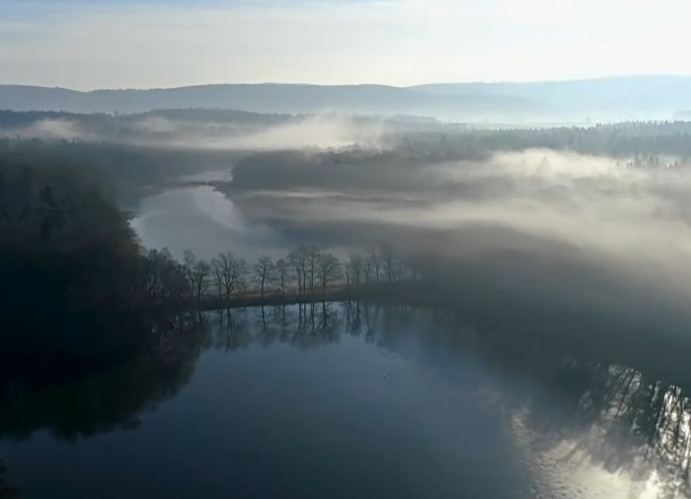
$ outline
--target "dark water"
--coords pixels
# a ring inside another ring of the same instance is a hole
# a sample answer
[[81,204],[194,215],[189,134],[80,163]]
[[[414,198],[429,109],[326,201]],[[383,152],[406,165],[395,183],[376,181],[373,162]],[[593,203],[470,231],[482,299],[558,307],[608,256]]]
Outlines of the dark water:
[[686,492],[689,451],[689,401],[680,386],[651,377],[633,367],[592,360],[524,336],[518,341],[512,334],[475,330],[444,316],[415,309],[333,304],[324,306],[209,313],[200,328],[163,339],[159,350],[146,358],[73,381],[3,378],[0,411],[0,457],[8,469],[0,474],[0,497],[11,497],[14,488],[25,498],[215,497],[300,498],[349,497],[407,498],[602,497],[676,497]]

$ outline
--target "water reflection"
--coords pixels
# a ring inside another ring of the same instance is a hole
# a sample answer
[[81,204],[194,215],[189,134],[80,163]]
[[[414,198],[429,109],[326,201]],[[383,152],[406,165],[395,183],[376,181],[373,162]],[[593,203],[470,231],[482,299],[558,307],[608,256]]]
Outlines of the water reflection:
[[[636,368],[589,360],[584,349],[559,348],[558,344],[545,344],[539,336],[518,336],[495,330],[480,331],[458,328],[452,318],[404,307],[379,307],[353,302],[342,305],[326,304],[291,308],[277,307],[257,312],[254,318],[246,312],[218,312],[217,345],[228,349],[245,347],[256,340],[267,346],[278,340],[299,348],[308,348],[337,341],[341,332],[395,350],[397,346],[396,336],[407,327],[426,322],[426,327],[420,328],[420,336],[436,334],[445,329],[444,348],[458,351],[471,349],[489,362],[512,375],[525,375],[533,384],[529,390],[520,390],[504,398],[514,412],[523,414],[529,428],[540,435],[543,451],[569,440],[571,456],[583,455],[612,473],[624,471],[640,480],[646,480],[654,473],[660,480],[655,492],[660,498],[691,494],[689,469],[691,465],[691,401],[681,386],[649,376]],[[689,371],[683,370],[674,373],[679,380],[688,379]],[[641,352],[631,352],[631,359],[639,359]],[[252,328],[252,320],[260,324],[261,328]],[[666,362],[662,353],[659,362]]]
[[0,438],[13,441],[29,440],[38,430],[45,430],[57,439],[72,442],[117,430],[134,430],[140,425],[139,415],[144,412],[154,410],[161,402],[173,398],[191,378],[196,361],[206,344],[210,333],[204,323],[189,319],[177,318],[162,332],[156,349],[150,354],[121,365],[87,375],[76,375],[65,378],[56,378],[54,373],[24,371],[4,372],[0,380]]
[[341,312],[342,305],[331,303],[273,307],[262,307],[251,311],[220,310],[209,316],[214,320],[214,346],[228,351],[244,348],[255,342],[268,346],[276,342],[282,342],[301,349],[309,348],[338,341],[345,316]]
[[655,497],[675,497],[688,496],[691,492],[689,485],[690,432],[691,408],[689,398],[679,387],[667,382],[656,380],[635,369],[617,365],[598,364],[577,360],[566,361],[542,379],[545,391],[538,396],[533,395],[524,412],[526,425],[541,436],[543,451],[567,443],[568,455],[574,458],[585,457],[612,473],[624,472],[642,483],[657,477]]
[[[460,326],[453,316],[405,307],[380,307],[354,302],[210,312],[193,328],[186,327],[163,338],[158,349],[148,357],[100,373],[67,382],[4,378],[0,386],[0,438],[17,442],[29,439],[39,430],[46,430],[58,440],[74,442],[108,432],[137,429],[142,423],[142,415],[156,409],[163,401],[173,399],[191,379],[201,352],[235,352],[249,349],[253,345],[273,346],[280,345],[307,351],[334,344],[346,337],[373,344],[383,352],[418,362],[452,383],[463,376],[465,385],[477,382],[477,388],[488,392],[491,387],[504,414],[530,433],[533,450],[545,454],[560,448],[560,460],[586,459],[610,473],[625,473],[635,481],[656,480],[655,496],[666,497],[689,495],[691,447],[691,402],[684,387],[691,368],[678,365],[660,370],[671,376],[663,379],[634,364],[643,354],[628,348],[632,365],[624,365],[619,351],[616,362],[603,362],[606,352],[572,348],[569,342],[545,342],[541,335],[515,334],[496,328],[483,329]],[[0,465],[0,499],[17,492],[6,483],[5,468]],[[473,372],[459,368],[470,360],[474,364]],[[658,362],[665,363],[665,354],[658,350]]]

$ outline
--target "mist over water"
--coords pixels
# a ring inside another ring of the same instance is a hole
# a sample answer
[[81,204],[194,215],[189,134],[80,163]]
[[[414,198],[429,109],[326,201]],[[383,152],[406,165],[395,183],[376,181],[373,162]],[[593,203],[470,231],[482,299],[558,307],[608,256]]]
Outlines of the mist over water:
[[691,233],[690,226],[691,170],[677,158],[666,158],[655,168],[634,165],[632,160],[541,149],[495,153],[485,159],[421,164],[352,158],[349,152],[272,153],[242,160],[232,168],[232,181],[219,184],[227,196],[209,187],[187,187],[146,199],[133,223],[145,245],[170,247],[178,255],[187,246],[207,257],[227,249],[246,254],[286,252],[302,243],[312,243],[346,253],[385,241],[390,242],[402,253],[421,255],[458,272],[459,279],[481,281],[483,286],[511,293],[534,295],[535,300],[557,301],[587,312],[599,311],[681,326],[691,315],[686,305],[691,297]]

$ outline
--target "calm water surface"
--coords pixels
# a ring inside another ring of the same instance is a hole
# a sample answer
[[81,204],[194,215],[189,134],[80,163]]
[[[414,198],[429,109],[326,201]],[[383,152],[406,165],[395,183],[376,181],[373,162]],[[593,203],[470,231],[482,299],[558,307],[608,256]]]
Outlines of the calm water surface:
[[[542,349],[540,343],[496,333],[481,333],[429,312],[414,309],[332,304],[312,307],[209,313],[197,332],[171,337],[150,357],[69,383],[3,383],[0,416],[0,457],[7,466],[6,480],[26,498],[139,498],[234,497],[279,498],[372,497],[380,498],[631,497],[682,496],[689,451],[688,426],[689,402],[680,388],[657,381],[630,367],[589,362],[567,352]],[[518,348],[530,355],[514,355]]]
[[[240,209],[223,194],[208,186],[203,185],[187,186],[183,185],[143,199],[132,220],[131,224],[145,247],[152,248],[160,248],[167,247],[175,257],[181,258],[186,249],[191,249],[201,258],[210,259],[222,252],[230,251],[254,260],[257,254],[278,255],[295,246],[295,242],[287,240],[268,227],[246,221]],[[180,178],[179,182],[227,181],[232,179],[231,171],[212,171]]]

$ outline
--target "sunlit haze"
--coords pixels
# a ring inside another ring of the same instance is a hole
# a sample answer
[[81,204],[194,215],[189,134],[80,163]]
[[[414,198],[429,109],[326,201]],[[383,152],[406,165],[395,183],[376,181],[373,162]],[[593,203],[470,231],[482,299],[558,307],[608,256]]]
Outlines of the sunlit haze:
[[0,0],[0,82],[70,87],[75,89],[168,87],[216,82],[246,82],[373,83],[405,85],[437,81],[515,81],[584,78],[615,75],[689,73],[679,62],[678,50],[691,42],[686,20],[691,12],[691,4],[682,0],[651,1],[647,0],[529,0],[522,2],[507,0],[365,0],[357,1],[295,0],[181,2],[177,0],[88,2],[84,0]]

